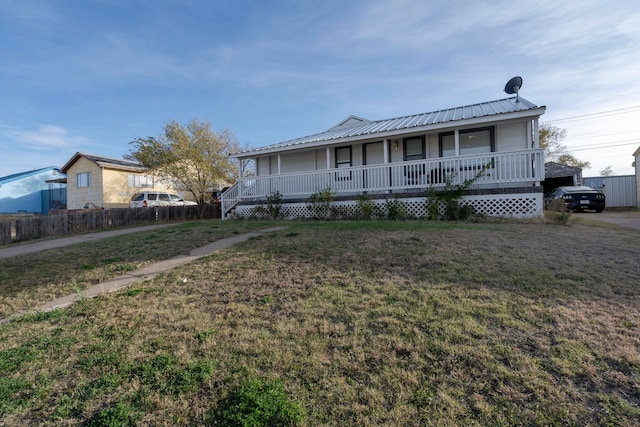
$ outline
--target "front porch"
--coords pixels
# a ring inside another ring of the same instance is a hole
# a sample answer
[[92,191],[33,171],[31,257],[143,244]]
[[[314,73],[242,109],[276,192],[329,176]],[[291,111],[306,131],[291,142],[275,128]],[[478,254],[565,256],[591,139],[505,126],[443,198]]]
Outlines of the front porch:
[[261,176],[243,177],[221,196],[222,217],[226,218],[234,211],[235,216],[251,216],[257,206],[265,203],[268,196],[279,193],[282,198],[283,217],[307,217],[312,215],[306,208],[311,195],[329,189],[335,196],[334,208],[339,212],[348,213],[357,210],[356,196],[367,195],[377,207],[383,206],[390,197],[404,200],[409,216],[421,217],[424,210],[424,198],[429,190],[443,190],[449,184],[456,185],[471,181],[470,190],[463,198],[463,202],[472,205],[478,212],[492,216],[531,217],[542,215],[543,208],[541,183],[544,179],[543,149],[526,150],[451,157],[442,157],[411,161]]

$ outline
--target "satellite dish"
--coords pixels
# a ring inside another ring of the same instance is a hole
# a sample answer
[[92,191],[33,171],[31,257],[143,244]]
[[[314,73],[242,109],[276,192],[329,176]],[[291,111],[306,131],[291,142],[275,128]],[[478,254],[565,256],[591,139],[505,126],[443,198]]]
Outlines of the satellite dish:
[[522,86],[523,81],[521,77],[519,76],[515,76],[509,80],[505,86],[504,91],[508,94],[516,94],[516,102],[519,102],[519,98],[518,94],[519,90]]

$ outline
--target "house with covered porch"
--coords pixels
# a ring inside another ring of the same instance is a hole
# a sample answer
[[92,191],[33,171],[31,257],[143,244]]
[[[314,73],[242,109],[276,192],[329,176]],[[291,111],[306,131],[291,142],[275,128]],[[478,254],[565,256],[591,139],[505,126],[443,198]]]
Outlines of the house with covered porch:
[[466,181],[472,183],[462,197],[462,203],[469,204],[484,215],[526,218],[541,216],[543,212],[543,190],[541,184],[545,177],[544,157],[538,141],[538,120],[546,108],[518,96],[391,119],[369,120],[356,116],[349,116],[324,132],[254,149],[233,155],[241,164],[241,171],[246,162],[255,162],[255,175],[242,177],[221,196],[222,218],[253,216],[271,195],[277,194],[280,199],[282,216],[290,218],[314,216],[308,207],[312,195],[330,189],[336,212],[357,213],[358,205],[357,199],[365,197],[381,209],[392,199],[403,201],[408,216],[425,217],[425,198],[432,193]]

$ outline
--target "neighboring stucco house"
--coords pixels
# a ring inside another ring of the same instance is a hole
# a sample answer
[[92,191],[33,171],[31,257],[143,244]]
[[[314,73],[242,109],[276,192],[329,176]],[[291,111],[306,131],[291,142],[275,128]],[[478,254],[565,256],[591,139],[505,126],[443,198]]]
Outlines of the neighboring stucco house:
[[329,187],[335,195],[334,206],[357,210],[357,196],[365,195],[381,208],[389,198],[400,199],[405,203],[408,215],[425,216],[425,198],[429,190],[444,189],[448,181],[456,183],[479,176],[463,198],[463,202],[473,205],[477,211],[494,216],[532,217],[543,215],[544,156],[538,140],[538,120],[545,110],[545,106],[538,106],[519,96],[398,118],[371,121],[351,115],[326,131],[232,155],[242,163],[253,161],[257,170],[255,176],[242,178],[222,195],[223,215],[248,216],[271,194],[278,192],[282,197],[282,212],[285,217],[310,217],[308,205],[311,195]]
[[67,175],[67,209],[81,209],[89,203],[101,208],[121,208],[128,207],[131,196],[137,192],[145,190],[173,191],[170,184],[147,173],[146,169],[137,162],[123,159],[118,159],[77,152],[60,170]]
[[45,215],[49,212],[51,191],[63,188],[64,184],[57,185],[48,183],[48,181],[64,178],[64,174],[56,167],[48,167],[39,169],[10,175],[0,178],[0,213],[36,213]]

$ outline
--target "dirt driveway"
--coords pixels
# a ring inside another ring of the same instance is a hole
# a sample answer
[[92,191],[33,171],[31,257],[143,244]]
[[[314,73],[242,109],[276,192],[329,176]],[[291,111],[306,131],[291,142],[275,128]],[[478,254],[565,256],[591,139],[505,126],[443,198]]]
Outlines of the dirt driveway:
[[574,214],[576,217],[606,222],[629,228],[640,229],[640,210],[626,211],[605,210],[604,212],[600,213],[586,212]]

